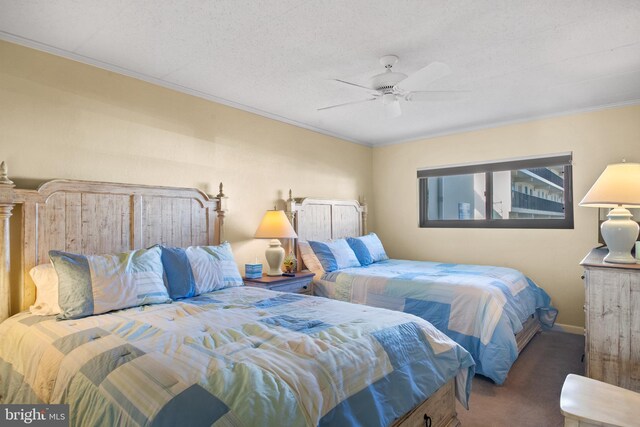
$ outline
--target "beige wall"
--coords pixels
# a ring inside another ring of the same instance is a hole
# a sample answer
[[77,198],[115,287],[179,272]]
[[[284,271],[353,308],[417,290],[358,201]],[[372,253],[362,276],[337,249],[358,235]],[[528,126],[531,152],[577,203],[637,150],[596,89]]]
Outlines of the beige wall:
[[225,192],[230,198],[226,237],[231,241],[239,264],[258,259],[264,261],[264,251],[269,243],[251,238],[262,216],[291,187],[297,196],[356,198],[360,195],[371,199],[371,149],[289,125],[89,66],[5,42],[0,42],[0,160],[7,160],[11,177],[17,182],[32,185],[36,181],[59,178],[123,182],[158,185],[198,187],[216,195],[218,182],[225,182]]
[[[548,290],[561,313],[559,323],[583,326],[583,293],[578,262],[596,242],[596,210],[577,207],[577,203],[607,164],[625,157],[630,161],[640,161],[640,106],[542,120],[373,149],[353,144],[75,62],[0,41],[0,160],[6,160],[16,181],[28,184],[52,178],[99,180],[175,186],[195,186],[215,194],[218,181],[223,181],[231,202],[226,231],[241,265],[257,256],[261,262],[267,242],[251,239],[262,214],[292,186],[295,195],[334,198],[355,198],[361,195],[372,201],[372,229],[378,231],[392,257],[506,265],[519,268]],[[418,229],[417,224],[416,170],[421,167],[500,159],[570,151],[574,153],[575,230]]]
[[[374,191],[376,227],[391,257],[470,263],[502,265],[520,269],[548,291],[560,312],[558,323],[583,327],[584,290],[580,278],[582,271],[578,264],[590,249],[597,245],[597,209],[577,207],[577,204],[607,165],[622,160],[640,162],[640,106],[627,107],[546,119],[377,148],[373,149]],[[418,168],[472,162],[478,162],[573,151],[575,230],[497,229],[422,229],[418,228],[417,187],[416,172]]]

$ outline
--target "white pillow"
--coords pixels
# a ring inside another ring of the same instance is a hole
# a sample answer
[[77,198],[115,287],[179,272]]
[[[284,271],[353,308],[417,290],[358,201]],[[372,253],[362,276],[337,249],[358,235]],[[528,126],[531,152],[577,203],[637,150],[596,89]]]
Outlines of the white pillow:
[[320,261],[313,250],[310,245],[307,241],[298,241],[298,248],[303,261],[305,265],[310,271],[314,273],[316,278],[319,279],[325,272],[325,271]]
[[35,303],[29,309],[32,314],[45,316],[59,314],[61,309],[58,303],[58,277],[54,267],[50,262],[48,263],[39,265],[32,268],[29,273],[37,288],[36,299]]

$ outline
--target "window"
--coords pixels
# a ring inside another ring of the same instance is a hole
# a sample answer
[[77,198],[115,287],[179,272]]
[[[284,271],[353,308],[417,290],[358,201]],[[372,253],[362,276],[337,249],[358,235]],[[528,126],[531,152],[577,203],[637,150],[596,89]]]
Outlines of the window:
[[553,156],[439,168],[422,169],[417,172],[419,195],[419,215],[420,227],[442,227],[513,228],[573,228],[572,179],[571,154]]

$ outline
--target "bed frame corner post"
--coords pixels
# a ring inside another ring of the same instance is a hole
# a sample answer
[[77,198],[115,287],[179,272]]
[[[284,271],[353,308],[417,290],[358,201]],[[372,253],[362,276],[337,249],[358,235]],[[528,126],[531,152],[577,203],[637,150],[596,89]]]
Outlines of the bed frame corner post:
[[223,191],[223,184],[224,183],[220,182],[219,187],[219,192],[216,196],[217,200],[216,209],[218,221],[218,242],[216,243],[221,243],[225,241],[224,234],[224,226],[225,216],[228,210],[227,204],[228,198]]
[[361,212],[362,216],[362,235],[366,235],[368,232],[368,226],[367,222],[368,210],[367,202],[365,197],[363,197],[361,204],[361,208],[362,208]]
[[[288,198],[285,203],[285,214],[289,221],[291,225],[297,233],[296,218],[296,203],[292,196],[292,191],[293,190],[289,189]],[[288,239],[287,254],[292,253],[296,253],[295,239]]]
[[0,268],[0,322],[9,317],[11,311],[10,284],[10,231],[9,220],[11,216],[14,205],[14,183],[8,178],[7,167],[4,161],[0,165]]
[[285,213],[289,221],[294,229],[296,228],[295,225],[296,204],[295,201],[292,196],[292,191],[290,188],[288,193],[289,197],[286,201],[285,204]]

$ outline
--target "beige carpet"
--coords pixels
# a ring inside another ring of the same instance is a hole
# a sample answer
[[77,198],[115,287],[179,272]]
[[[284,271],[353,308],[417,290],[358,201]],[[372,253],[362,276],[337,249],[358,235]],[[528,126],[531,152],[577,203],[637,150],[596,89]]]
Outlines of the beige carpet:
[[464,427],[482,426],[511,427],[527,426],[546,427],[562,427],[564,421],[559,408],[560,391],[565,378],[569,373],[584,374],[584,366],[581,360],[584,350],[584,336],[556,332],[542,332],[535,337],[522,352],[510,371],[507,379],[501,387],[484,377],[476,376],[473,381],[469,412],[457,403],[458,418]]

